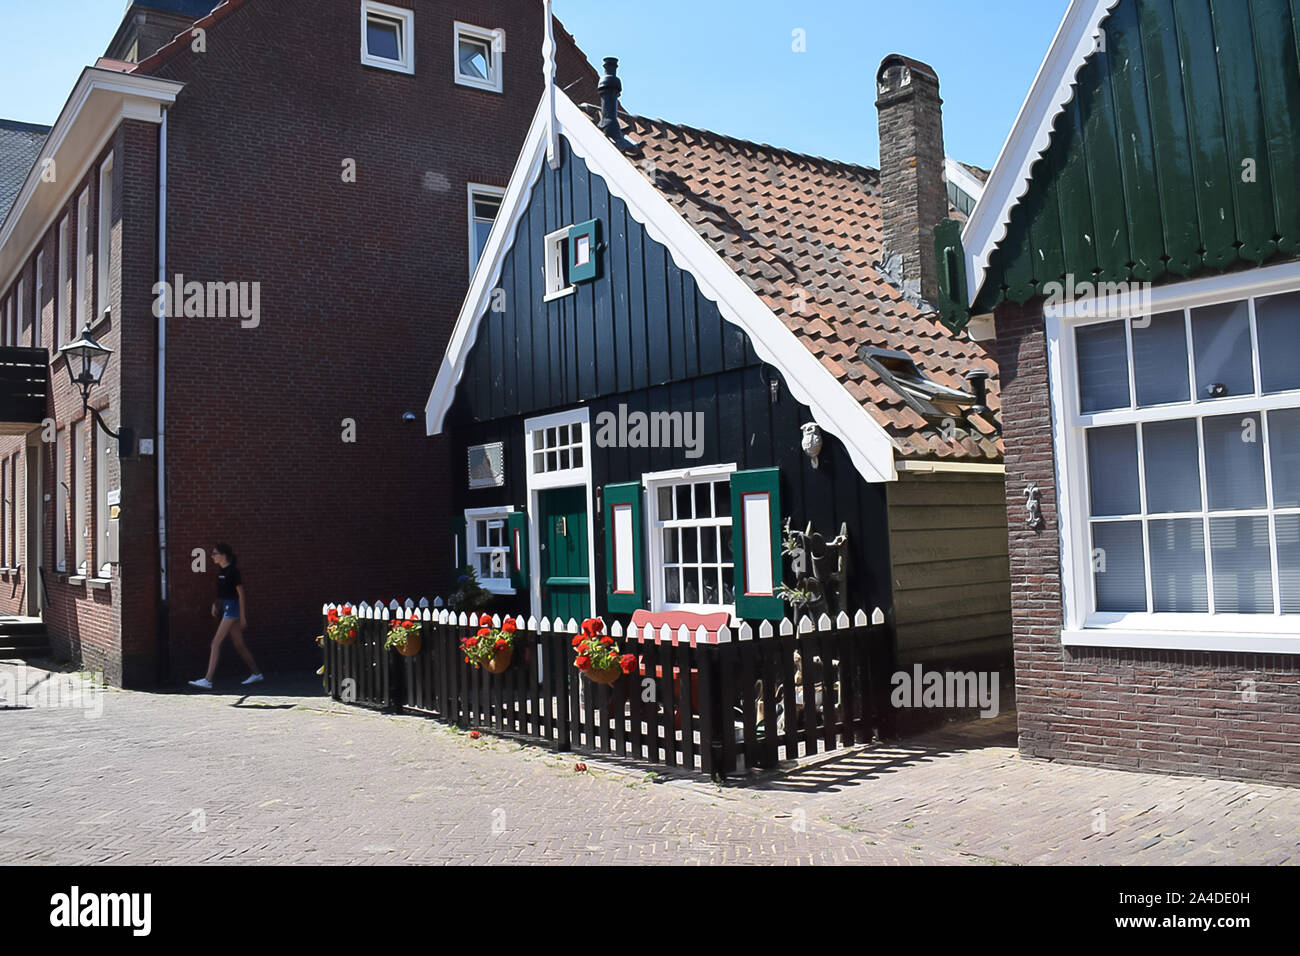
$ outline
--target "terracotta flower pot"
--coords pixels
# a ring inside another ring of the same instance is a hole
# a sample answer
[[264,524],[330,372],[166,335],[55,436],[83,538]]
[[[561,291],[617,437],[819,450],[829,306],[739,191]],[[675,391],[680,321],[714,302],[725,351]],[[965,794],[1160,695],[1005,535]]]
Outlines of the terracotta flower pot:
[[420,651],[422,644],[422,637],[420,631],[416,631],[409,634],[403,643],[396,645],[397,650],[402,656],[409,657],[413,657]]
[[348,636],[346,635],[336,640],[336,643],[342,646],[350,646],[356,643],[356,636]]
[[608,685],[613,685],[620,678],[624,675],[622,668],[617,663],[606,669],[600,669],[593,667],[587,669],[584,673],[588,678],[597,683]]
[[496,650],[491,658],[484,663],[483,665],[488,672],[494,674],[502,674],[509,666],[512,659],[513,648],[507,646],[507,648]]

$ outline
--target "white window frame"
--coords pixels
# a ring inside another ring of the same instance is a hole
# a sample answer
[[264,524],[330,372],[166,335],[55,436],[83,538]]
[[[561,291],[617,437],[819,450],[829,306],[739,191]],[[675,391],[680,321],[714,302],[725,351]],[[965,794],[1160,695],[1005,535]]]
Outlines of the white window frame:
[[[1104,313],[1093,298],[1044,309],[1055,460],[1062,578],[1062,645],[1264,653],[1300,653],[1300,614],[1270,614],[1094,613],[1094,585],[1089,524],[1086,428],[1110,424],[1126,424],[1168,417],[1168,407],[1082,414],[1079,409],[1075,329],[1083,325],[1227,303],[1300,290],[1300,263],[1285,264],[1158,287],[1117,303]],[[1297,406],[1300,399],[1294,391],[1268,395],[1199,400],[1184,406],[1194,414],[1228,415]],[[1266,480],[1272,482],[1266,448]],[[1253,349],[1258,382],[1258,346]],[[1196,389],[1194,375],[1189,386]]]
[[26,318],[26,280],[24,275],[18,279],[16,290],[16,297],[15,318],[13,332],[13,345],[18,346],[23,346],[23,330]]
[[98,182],[98,209],[96,259],[95,322],[104,318],[109,307],[110,270],[112,253],[111,241],[113,188],[114,154],[110,152],[100,167]]
[[[361,0],[361,61],[363,65],[412,75],[415,71],[414,38],[414,13],[412,9],[394,6],[369,0]],[[370,54],[368,47],[368,22],[372,16],[395,23],[398,27],[399,58],[395,60],[386,57]]]
[[32,347],[39,348],[43,346],[43,305],[44,283],[43,275],[45,254],[43,250],[37,253],[34,270],[34,294]]
[[67,479],[68,431],[66,427],[56,429],[55,454],[55,475],[56,479],[55,500],[55,560],[56,570],[61,573],[67,573],[67,547],[68,489]]
[[[452,56],[454,76],[456,84],[499,93],[503,93],[503,61],[505,49],[505,35],[502,29],[489,29],[462,22],[456,20],[453,36],[453,47]],[[486,80],[463,74],[460,69],[459,47],[462,37],[482,42],[487,45],[491,58],[489,69],[489,76]]]
[[89,260],[90,234],[90,189],[85,187],[78,198],[77,241],[74,312],[76,324],[73,334],[73,340],[86,323],[88,286],[87,281],[87,272]]
[[[102,579],[111,578],[111,563],[107,558],[109,551],[108,543],[109,531],[109,448],[111,443],[109,437],[100,430],[96,430],[94,434],[95,448],[94,500],[95,560],[97,567],[96,576]],[[100,410],[101,416],[107,411],[106,407]]]
[[73,560],[77,575],[86,576],[88,567],[87,548],[88,516],[86,512],[86,503],[89,496],[87,485],[89,481],[87,427],[86,419],[72,423],[72,532],[74,549]]
[[55,302],[54,316],[55,328],[55,350],[59,352],[66,341],[67,325],[69,319],[68,292],[70,261],[70,219],[66,214],[60,222],[58,237],[58,263],[57,286],[54,298]]
[[[466,509],[464,515],[466,524],[465,539],[465,551],[466,563],[475,569],[480,586],[494,594],[505,595],[514,595],[516,590],[510,582],[513,546],[510,538],[508,524],[509,516],[515,511],[513,506]],[[487,578],[483,577],[476,560],[477,553],[486,550],[503,550],[506,560],[504,578]],[[491,549],[480,546],[477,540],[476,521],[501,521],[503,533],[502,537],[505,544],[503,549]]]
[[482,253],[477,247],[475,228],[478,221],[475,206],[477,197],[489,197],[498,200],[498,219],[502,208],[506,190],[502,188],[474,183],[469,183],[467,187],[467,212],[469,273],[472,278]]
[[[540,545],[541,532],[538,523],[540,492],[557,488],[583,486],[587,510],[589,589],[590,607],[594,615],[599,609],[596,599],[595,535],[596,531],[591,480],[591,440],[590,415],[588,407],[581,406],[567,410],[527,419],[524,424],[526,483],[528,496],[530,568],[530,612],[539,619],[543,616],[541,601]],[[540,430],[575,423],[583,424],[581,467],[545,472],[535,472],[533,462],[533,434]]]
[[[654,613],[669,611],[688,611],[698,613],[715,613],[726,610],[736,621],[736,602],[713,604],[678,602],[668,603],[662,573],[664,563],[663,532],[665,525],[659,520],[657,495],[660,488],[667,485],[693,484],[725,478],[730,482],[731,475],[737,471],[736,463],[725,463],[644,474],[641,480],[643,491],[643,524],[647,538],[648,566],[645,578],[649,584],[649,609]],[[739,538],[735,531],[735,515],[730,515],[729,520],[733,528],[733,592],[743,584],[736,577],[735,551]],[[692,526],[722,526],[715,517],[702,522],[692,522]]]
[[2,311],[0,311],[0,320],[4,323],[0,329],[0,342],[3,346],[8,347],[16,344],[13,340],[12,330],[13,322],[13,295],[5,298]]
[[573,293],[576,287],[570,282],[565,286],[565,271],[567,267],[568,242],[570,227],[566,227],[546,235],[544,239],[545,286],[544,301],[551,301]]

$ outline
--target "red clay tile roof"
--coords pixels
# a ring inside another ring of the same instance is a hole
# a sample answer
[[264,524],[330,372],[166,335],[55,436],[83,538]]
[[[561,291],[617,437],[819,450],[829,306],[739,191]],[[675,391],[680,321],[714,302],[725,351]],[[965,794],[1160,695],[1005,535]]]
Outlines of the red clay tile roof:
[[[1002,442],[993,424],[1000,409],[995,358],[979,344],[944,329],[936,315],[913,306],[879,271],[882,226],[878,170],[812,157],[657,120],[624,115],[626,134],[645,150],[635,161],[644,174],[887,431],[903,458],[1002,461]],[[987,370],[990,413],[957,422],[956,438],[944,438],[944,423],[925,418],[858,356],[863,345],[905,352],[924,373],[943,386],[970,391],[963,374],[978,367]]]

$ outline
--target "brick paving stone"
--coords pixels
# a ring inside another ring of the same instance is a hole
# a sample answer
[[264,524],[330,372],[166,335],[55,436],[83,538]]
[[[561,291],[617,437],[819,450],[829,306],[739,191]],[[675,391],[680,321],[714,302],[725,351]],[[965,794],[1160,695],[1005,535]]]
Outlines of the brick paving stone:
[[[333,703],[311,686],[270,680],[253,695],[103,691],[101,717],[72,706],[0,710],[0,863],[348,863],[657,864],[1293,863],[1300,859],[1300,792],[1283,788],[1049,764],[1020,758],[1014,747],[1014,715],[965,724],[903,743],[866,748],[726,787],[679,774],[647,773],[598,757],[555,753],[486,735],[479,741],[425,717],[381,715]],[[0,692],[21,673],[14,664],[0,663]],[[591,768],[584,774],[572,769],[579,758]]]

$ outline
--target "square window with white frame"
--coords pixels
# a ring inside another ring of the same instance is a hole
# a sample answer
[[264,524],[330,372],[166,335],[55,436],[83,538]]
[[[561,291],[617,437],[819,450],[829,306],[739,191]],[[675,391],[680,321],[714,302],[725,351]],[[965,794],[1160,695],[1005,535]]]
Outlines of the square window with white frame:
[[[1066,541],[1068,628],[1084,628],[1105,646],[1104,630],[1128,633],[1125,645],[1237,649],[1241,639],[1270,635],[1300,640],[1300,290],[1201,303],[1195,301],[1137,317],[1078,320],[1060,329],[1061,371],[1054,377],[1068,422],[1059,442],[1063,527],[1073,528]],[[1156,635],[1144,645],[1141,631]]]
[[511,545],[508,528],[509,516],[513,508],[495,509],[470,509],[465,512],[466,530],[466,556],[483,588],[494,593],[515,594],[510,575]]
[[545,236],[544,243],[545,293],[544,297],[546,301],[568,295],[574,291],[574,287],[569,278],[568,254],[570,229],[566,227]]
[[733,539],[729,470],[722,473],[712,470],[699,474],[647,476],[645,482],[650,520],[650,561],[651,601],[653,610],[735,611]]
[[503,77],[502,60],[505,48],[505,34],[501,29],[488,29],[457,21],[454,34],[455,40],[454,60],[455,64],[455,83],[498,93],[503,91]]
[[534,429],[531,433],[531,470],[534,475],[548,474],[582,469],[584,464],[584,435],[585,423],[580,420]]
[[414,74],[414,12],[410,9],[367,0],[363,0],[361,7],[361,61],[363,65],[410,74]]

